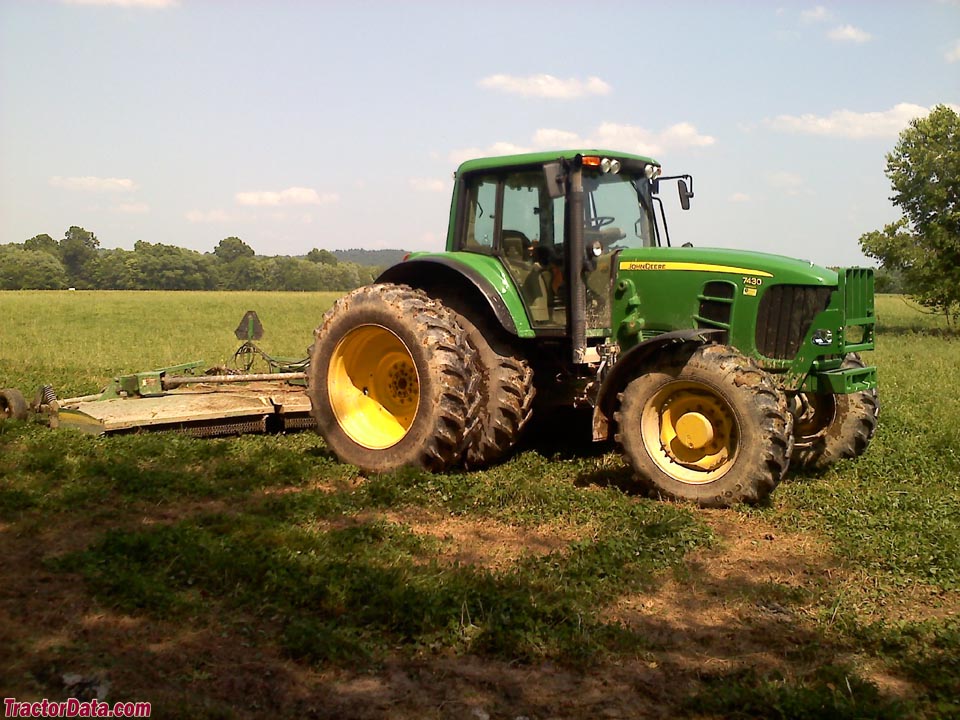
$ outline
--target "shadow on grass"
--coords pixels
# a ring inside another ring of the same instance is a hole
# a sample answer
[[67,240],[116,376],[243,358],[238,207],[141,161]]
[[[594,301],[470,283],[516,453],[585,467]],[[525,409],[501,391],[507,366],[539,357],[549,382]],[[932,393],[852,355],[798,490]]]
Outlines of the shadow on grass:
[[302,485],[317,476],[349,477],[354,471],[340,464],[313,432],[287,436],[248,436],[219,439],[197,439],[171,432],[95,437],[68,430],[55,430],[23,423],[6,423],[0,434],[0,452],[5,460],[0,466],[0,519],[12,520],[28,508],[40,508],[49,512],[86,509],[125,503],[170,501],[191,498],[245,497],[267,487]]
[[555,408],[548,411],[534,414],[517,447],[517,452],[531,451],[547,459],[564,460],[599,457],[611,451],[614,447],[613,442],[592,442],[591,410],[568,408]]
[[[438,564],[417,565],[430,550],[404,530],[377,522],[327,534],[325,558],[309,561],[312,539],[281,545],[264,529],[211,515],[165,528],[106,534],[81,553],[60,557],[55,574],[40,566],[3,580],[2,619],[11,653],[0,665],[10,694],[63,698],[62,673],[98,674],[112,682],[110,698],[152,701],[154,716],[174,718],[465,718],[478,709],[492,717],[847,717],[876,718],[923,716],[927,700],[947,703],[938,690],[959,676],[948,660],[959,644],[948,637],[914,666],[898,667],[918,689],[918,701],[885,694],[848,664],[858,644],[804,620],[803,600],[750,576],[777,574],[778,559],[728,577],[713,575],[709,566],[695,570],[685,593],[677,593],[670,607],[603,620],[599,611],[624,592],[637,593],[636,585],[599,593],[590,609],[571,604],[586,582],[602,584],[614,576],[591,566],[570,574],[573,559],[557,557],[526,567],[527,575],[459,567],[437,583]],[[706,596],[744,600],[744,614],[717,617],[703,601]],[[14,549],[12,569],[22,569],[29,553],[22,543]],[[39,539],[41,555],[57,544],[55,532]],[[936,683],[918,673],[940,661]],[[550,567],[559,563],[564,581],[549,583]],[[641,585],[653,594],[661,580],[647,575]],[[386,547],[399,559],[385,566],[378,552]],[[149,601],[152,592],[179,599],[172,604]],[[886,636],[882,631],[873,639],[878,652]]]
[[[960,639],[948,629],[933,636],[877,627],[869,643],[858,632],[833,632],[809,620],[802,599],[751,575],[782,577],[775,555],[733,577],[710,576],[710,566],[693,571],[692,587],[707,582],[709,592],[680,592],[659,612],[611,614],[620,599],[651,596],[669,579],[663,568],[682,568],[686,551],[706,541],[694,514],[667,504],[639,503],[616,492],[579,492],[541,456],[522,457],[501,472],[435,476],[409,471],[352,484],[314,439],[155,442],[132,437],[128,444],[79,437],[62,446],[53,434],[0,436],[8,464],[1,479],[17,507],[0,527],[0,646],[8,649],[0,663],[0,682],[9,695],[64,698],[63,673],[98,674],[111,680],[111,699],[149,700],[157,717],[210,718],[304,717],[411,718],[469,717],[474,709],[505,717],[765,716],[762,708],[775,708],[783,717],[922,717],[951,702],[944,690],[959,680]],[[555,552],[525,557],[505,569],[443,562],[435,542],[401,523],[360,516],[361,511],[390,508],[394,514],[424,508],[483,524],[488,518],[591,523],[586,533]],[[913,685],[916,701],[882,693],[846,663],[864,648]],[[584,473],[583,481],[615,488],[630,476],[625,468]],[[706,597],[744,601],[741,615],[711,616]],[[232,511],[209,512],[214,500]],[[329,485],[320,491],[308,486],[319,480]]]

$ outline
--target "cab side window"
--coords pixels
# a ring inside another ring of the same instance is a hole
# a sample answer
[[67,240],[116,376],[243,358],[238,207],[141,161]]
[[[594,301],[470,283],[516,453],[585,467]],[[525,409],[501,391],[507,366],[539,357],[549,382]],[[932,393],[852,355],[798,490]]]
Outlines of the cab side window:
[[550,199],[542,169],[535,168],[494,175],[481,175],[468,178],[460,247],[465,251],[494,255],[498,257],[519,291],[531,322],[535,327],[556,328],[566,324],[564,275],[565,259],[563,240],[564,199]]
[[469,188],[466,232],[464,240],[464,249],[476,251],[491,251],[494,245],[496,220],[495,216],[496,206],[497,179],[493,177],[480,178]]

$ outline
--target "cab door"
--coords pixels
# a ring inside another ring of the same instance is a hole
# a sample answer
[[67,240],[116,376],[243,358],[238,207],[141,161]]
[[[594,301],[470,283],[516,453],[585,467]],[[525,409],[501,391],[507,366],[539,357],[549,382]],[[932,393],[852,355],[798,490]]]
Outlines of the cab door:
[[564,198],[550,199],[541,167],[498,174],[481,175],[468,180],[465,230],[461,248],[468,251],[493,254],[498,257],[520,292],[528,317],[535,330],[565,330],[567,326],[566,267],[563,237]]

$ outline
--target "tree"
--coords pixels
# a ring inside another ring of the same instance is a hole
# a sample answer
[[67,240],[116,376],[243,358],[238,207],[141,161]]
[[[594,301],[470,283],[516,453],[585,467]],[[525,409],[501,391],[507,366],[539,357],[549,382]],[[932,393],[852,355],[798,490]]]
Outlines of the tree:
[[212,271],[213,262],[209,257],[195,251],[170,245],[140,241],[135,242],[134,251],[135,267],[143,289],[178,290],[203,290],[212,289],[214,285],[214,277]]
[[902,220],[861,236],[860,245],[865,254],[879,260],[884,268],[901,276],[905,290],[922,304],[946,315],[949,325],[960,313],[960,114],[940,104],[925,118],[915,119],[903,130],[893,151],[887,155],[886,172],[894,193],[890,199],[904,214]]
[[231,236],[220,241],[214,251],[214,255],[220,260],[227,263],[232,262],[240,258],[251,258],[255,256],[255,251],[248,245],[238,237]]
[[50,254],[59,259],[60,257],[60,247],[56,240],[47,234],[39,234],[25,241],[23,244],[24,249],[29,250],[42,251]]
[[339,262],[336,256],[328,250],[314,248],[306,255],[306,259],[311,262],[324,264],[335,265]]
[[32,249],[24,249],[18,246],[2,246],[0,250],[0,290],[41,289],[39,290],[67,288],[67,276],[61,263],[57,258],[44,251]]
[[123,249],[101,250],[89,266],[89,278],[94,288],[102,290],[122,290],[147,289],[138,264],[136,253]]
[[71,226],[66,233],[64,239],[60,241],[60,258],[67,272],[69,280],[75,287],[88,287],[88,263],[95,258],[99,242],[94,233],[77,226]]

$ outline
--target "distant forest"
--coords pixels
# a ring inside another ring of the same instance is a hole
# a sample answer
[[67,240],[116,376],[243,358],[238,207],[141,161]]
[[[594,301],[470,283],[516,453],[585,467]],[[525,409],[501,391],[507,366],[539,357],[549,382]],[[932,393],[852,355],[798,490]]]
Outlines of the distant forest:
[[46,234],[37,235],[23,242],[0,245],[0,290],[53,289],[142,290],[252,290],[275,291],[345,291],[372,282],[386,267],[402,260],[405,250],[328,250],[314,248],[304,256],[258,256],[253,249],[237,236],[222,239],[211,253],[204,253],[171,245],[138,241],[132,250],[101,248],[95,234],[81,227],[71,226],[60,241]]

